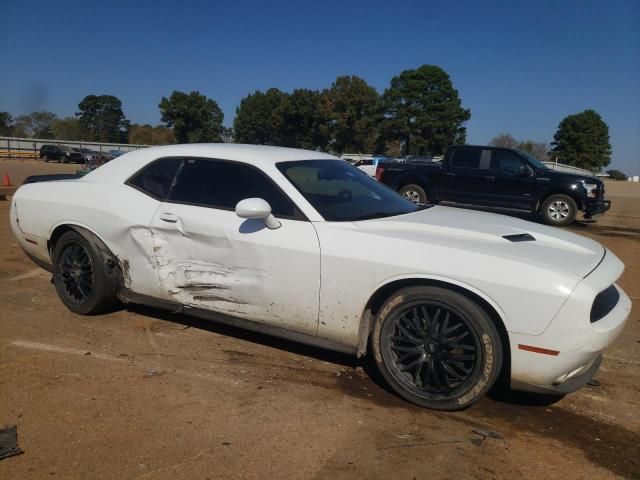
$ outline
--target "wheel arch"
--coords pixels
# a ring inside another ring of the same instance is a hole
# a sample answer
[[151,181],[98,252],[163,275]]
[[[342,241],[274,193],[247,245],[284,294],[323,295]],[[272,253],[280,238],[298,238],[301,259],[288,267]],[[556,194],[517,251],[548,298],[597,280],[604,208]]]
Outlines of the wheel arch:
[[51,254],[55,245],[62,235],[69,231],[74,230],[81,234],[86,233],[90,234],[98,239],[102,244],[106,246],[96,231],[85,225],[80,223],[69,221],[61,221],[52,226],[48,235],[47,246]]
[[127,286],[128,264],[123,264],[118,257],[111,250],[101,238],[97,232],[83,225],[69,222],[62,222],[53,227],[47,241],[47,246],[53,265],[53,251],[56,244],[63,235],[70,231],[74,231],[84,237],[96,250],[100,255],[106,267],[108,274],[116,277],[119,286],[123,287]]
[[468,285],[450,279],[421,277],[393,279],[379,286],[370,297],[363,312],[358,335],[357,357],[362,357],[366,355],[370,337],[373,327],[373,322],[378,311],[389,297],[394,293],[403,288],[415,286],[435,286],[445,288],[460,293],[478,304],[489,316],[496,327],[503,345],[503,365],[495,385],[509,385],[511,360],[510,355],[510,343],[508,333],[504,321],[505,315],[494,301],[484,293]]

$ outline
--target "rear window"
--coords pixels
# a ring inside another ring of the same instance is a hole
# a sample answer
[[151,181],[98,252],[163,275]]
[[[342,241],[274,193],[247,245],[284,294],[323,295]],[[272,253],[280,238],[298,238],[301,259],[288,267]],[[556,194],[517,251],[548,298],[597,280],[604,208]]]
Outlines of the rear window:
[[478,169],[480,166],[480,160],[482,153],[482,149],[455,149],[452,154],[451,165],[455,167],[461,168],[465,168]]
[[271,207],[273,215],[277,217],[293,219],[300,219],[304,218],[293,203],[266,175],[256,168],[249,165],[228,161],[209,159],[186,159],[177,176],[176,182],[171,191],[168,200],[176,202],[227,210],[234,210],[239,201],[249,198],[261,198],[268,202]]
[[174,180],[175,174],[181,159],[175,158],[166,158],[155,161],[136,174],[127,183],[132,186],[157,199],[163,200],[168,194]]

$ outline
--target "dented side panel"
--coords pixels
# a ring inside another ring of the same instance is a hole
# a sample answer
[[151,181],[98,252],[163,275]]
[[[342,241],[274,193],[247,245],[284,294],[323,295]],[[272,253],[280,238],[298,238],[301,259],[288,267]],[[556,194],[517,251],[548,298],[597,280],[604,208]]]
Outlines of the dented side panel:
[[[50,264],[48,241],[58,226],[78,226],[95,234],[116,257],[122,270],[125,286],[138,293],[155,297],[161,294],[152,258],[151,232],[148,226],[160,202],[126,185],[93,184],[74,180],[29,184],[20,187],[12,200],[16,206],[15,230],[17,239],[25,249],[42,261]],[[36,239],[37,245],[26,242],[25,237]]]
[[[154,264],[164,299],[185,305],[209,310],[246,319],[270,324],[308,334],[315,335],[317,331],[320,281],[320,249],[315,229],[310,222],[281,220],[282,226],[275,230],[266,229],[262,221],[241,219],[232,211],[163,202],[151,224],[151,246]],[[167,214],[175,221],[166,222]]]

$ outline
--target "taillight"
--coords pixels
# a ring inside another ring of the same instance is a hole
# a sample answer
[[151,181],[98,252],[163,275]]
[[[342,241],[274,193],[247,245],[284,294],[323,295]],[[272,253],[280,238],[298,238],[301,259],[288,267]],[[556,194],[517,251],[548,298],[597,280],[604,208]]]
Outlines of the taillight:
[[377,166],[376,167],[375,174],[375,178],[380,181],[382,178],[384,171],[384,167],[380,165],[379,165]]

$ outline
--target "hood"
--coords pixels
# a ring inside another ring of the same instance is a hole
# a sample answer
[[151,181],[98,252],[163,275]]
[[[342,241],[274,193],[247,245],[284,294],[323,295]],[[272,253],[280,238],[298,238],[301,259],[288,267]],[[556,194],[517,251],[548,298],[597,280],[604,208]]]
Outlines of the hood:
[[[435,206],[418,212],[383,219],[354,222],[357,228],[372,234],[394,237],[427,244],[436,244],[489,254],[539,266],[565,274],[569,273],[581,278],[586,276],[601,262],[606,250],[598,243],[588,238],[559,229],[503,215],[475,211],[451,207]],[[513,236],[510,240],[504,236]]]
[[567,182],[572,181],[576,183],[580,182],[589,183],[602,184],[603,182],[595,176],[591,176],[567,172],[564,172],[551,169],[538,171],[538,177],[545,177],[563,179],[567,181]]

